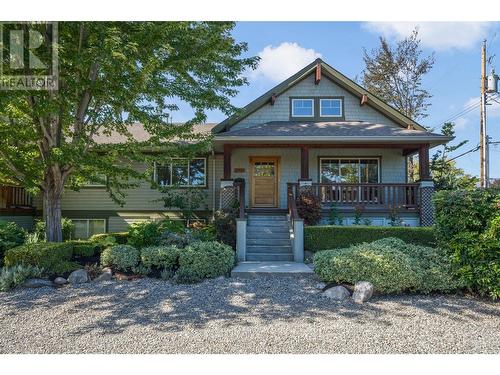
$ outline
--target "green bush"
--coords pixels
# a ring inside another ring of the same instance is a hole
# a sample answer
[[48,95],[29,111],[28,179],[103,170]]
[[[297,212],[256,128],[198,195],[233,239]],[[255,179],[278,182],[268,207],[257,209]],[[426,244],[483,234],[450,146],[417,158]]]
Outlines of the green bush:
[[304,228],[304,249],[313,252],[327,249],[344,248],[354,245],[366,242],[371,242],[380,239],[390,237],[398,238],[408,243],[425,246],[435,246],[435,240],[433,228],[427,227],[387,227],[365,226],[312,226]]
[[65,242],[73,245],[73,257],[91,257],[100,252],[101,246],[97,243],[92,241],[75,240],[69,241]]
[[234,250],[236,247],[236,219],[238,210],[237,208],[233,208],[229,210],[220,210],[215,212],[214,217],[214,224],[216,235],[216,239],[221,242],[232,247]]
[[129,229],[128,236],[128,244],[135,247],[140,248],[150,246],[155,246],[160,244],[162,239],[162,235],[165,231],[177,233],[183,233],[184,227],[182,223],[167,219],[158,222],[146,221],[132,224]]
[[179,257],[179,268],[176,275],[177,281],[188,283],[197,282],[206,278],[211,278],[228,274],[234,266],[234,252],[230,246],[214,241],[212,242],[195,242],[180,252]]
[[0,220],[0,264],[2,263],[5,251],[9,249],[20,245],[24,243],[27,235],[27,232],[23,228],[19,227],[16,223],[3,221]]
[[438,245],[445,250],[451,260],[453,271],[466,287],[483,295],[487,295],[494,299],[500,298],[500,191],[496,189],[478,189],[471,191],[441,191],[435,194],[434,199],[436,211],[436,234]]
[[140,254],[140,258],[141,264],[149,270],[153,269],[162,270],[175,270],[178,266],[179,255],[180,251],[177,247],[173,246],[153,246],[151,247],[146,247],[141,249]]
[[106,267],[110,267],[114,268],[118,270],[127,271],[131,270],[138,265],[139,261],[139,250],[132,246],[128,245],[118,245],[104,249],[101,255],[101,265]]
[[111,237],[114,239],[113,244],[127,244],[128,240],[128,232],[112,232],[108,233],[94,234],[89,240],[93,242],[102,243],[100,242],[108,243]]
[[64,243],[42,242],[40,243],[26,244],[7,250],[4,261],[6,266],[9,267],[21,264],[35,266],[42,268],[50,274],[59,274],[71,271],[79,267],[77,264],[71,263],[71,261],[73,250],[73,243]]
[[[75,227],[71,219],[67,218],[62,218],[61,222],[62,228],[62,237],[63,241],[71,240],[73,233]],[[38,220],[35,224],[35,228],[34,233],[35,231],[36,237],[40,240],[45,240],[46,236],[45,235],[45,222],[42,220]]]
[[9,290],[23,283],[30,278],[37,278],[41,277],[43,273],[43,269],[39,268],[40,267],[19,264],[18,265],[3,268],[0,273],[0,291],[4,292]]

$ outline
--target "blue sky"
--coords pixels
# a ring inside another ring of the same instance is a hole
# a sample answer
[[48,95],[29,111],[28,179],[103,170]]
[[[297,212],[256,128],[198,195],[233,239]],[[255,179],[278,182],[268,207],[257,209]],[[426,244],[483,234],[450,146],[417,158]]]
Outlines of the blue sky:
[[[248,55],[260,55],[262,59],[259,67],[256,71],[248,73],[251,85],[241,88],[239,95],[233,99],[233,104],[242,107],[319,56],[331,65],[352,79],[360,75],[363,69],[363,47],[369,50],[378,46],[378,36],[383,35],[393,42],[409,34],[415,25],[408,23],[317,22],[239,22],[232,33],[237,40],[248,42]],[[435,127],[438,131],[442,122],[457,114],[472,104],[479,102],[480,71],[480,46],[483,39],[488,39],[488,55],[498,55],[491,60],[500,73],[500,23],[426,23],[419,23],[420,34],[424,55],[435,53],[435,64],[433,69],[424,80],[424,86],[433,96],[428,117],[420,122],[425,125]],[[469,144],[463,147],[457,154],[477,146],[479,139],[479,107],[455,118],[457,140],[469,140]],[[488,109],[488,134],[495,140],[500,141],[500,104],[492,102]],[[479,170],[479,153],[475,152],[457,159],[457,164],[467,172],[477,175]],[[500,145],[491,147],[490,156],[490,176],[500,178]],[[190,111],[182,105],[181,110],[174,115],[174,121],[183,121],[189,119]],[[218,112],[209,112],[207,122],[221,122],[225,116]]]

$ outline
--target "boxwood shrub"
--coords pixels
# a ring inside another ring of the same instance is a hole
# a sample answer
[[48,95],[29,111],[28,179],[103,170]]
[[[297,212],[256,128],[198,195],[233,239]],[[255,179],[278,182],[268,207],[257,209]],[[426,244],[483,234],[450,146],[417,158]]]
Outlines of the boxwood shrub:
[[9,249],[23,244],[26,238],[27,232],[22,228],[13,222],[8,222],[0,220],[0,265],[2,264],[5,251]]
[[91,257],[99,253],[101,249],[100,244],[92,241],[75,240],[69,241],[65,242],[73,245],[73,257]]
[[73,244],[70,242],[65,243],[41,242],[39,243],[26,244],[7,250],[4,260],[5,266],[9,267],[14,266],[19,264],[35,266],[42,268],[49,274],[64,274],[80,267],[78,264],[71,262],[73,251]]
[[168,270],[172,271],[178,268],[179,257],[180,251],[176,246],[153,246],[149,247],[141,248],[140,255],[140,259],[141,263],[146,269],[150,270],[155,269],[160,270]]
[[101,255],[101,266],[111,267],[123,271],[129,271],[136,267],[139,263],[139,257],[140,255],[139,250],[132,246],[128,245],[117,245],[104,249]]
[[398,238],[408,243],[425,246],[435,246],[434,230],[430,227],[389,227],[367,226],[312,226],[304,228],[304,249],[313,252],[327,249],[344,248],[365,242],[371,242],[380,239],[390,237]]
[[212,278],[229,274],[234,265],[235,259],[234,252],[231,246],[214,241],[208,242],[196,242],[180,251],[179,258],[179,268],[176,275],[177,281],[186,283],[197,282],[206,278]]

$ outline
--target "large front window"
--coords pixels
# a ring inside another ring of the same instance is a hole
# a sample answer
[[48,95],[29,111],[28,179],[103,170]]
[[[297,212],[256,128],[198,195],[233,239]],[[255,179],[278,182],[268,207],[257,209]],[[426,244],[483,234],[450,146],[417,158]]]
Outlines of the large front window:
[[162,186],[187,186],[202,187],[206,186],[206,158],[196,158],[191,160],[185,159],[174,159],[171,164],[161,165],[157,165],[155,169],[155,174],[154,178],[157,183]]
[[106,219],[71,219],[74,225],[73,238],[78,239],[86,239],[90,237],[95,234],[106,233]]
[[379,183],[379,159],[373,158],[365,158],[361,159],[353,158],[320,158],[320,175],[321,183]]

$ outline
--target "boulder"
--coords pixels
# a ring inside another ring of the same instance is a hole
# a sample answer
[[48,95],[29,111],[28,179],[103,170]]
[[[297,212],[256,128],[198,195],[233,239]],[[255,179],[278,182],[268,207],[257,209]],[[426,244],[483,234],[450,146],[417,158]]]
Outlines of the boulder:
[[87,271],[83,269],[73,271],[68,278],[68,282],[71,284],[77,284],[86,283],[89,281],[89,277]]
[[65,278],[61,277],[58,277],[54,279],[54,284],[58,285],[59,286],[63,285],[67,283],[67,280]]
[[106,267],[102,269],[102,272],[105,273],[110,273],[108,274],[112,275],[112,269],[110,267]]
[[49,280],[34,278],[33,279],[29,279],[25,281],[22,285],[23,287],[30,288],[50,287],[54,286],[53,285],[53,283]]
[[94,279],[92,280],[95,282],[109,281],[112,280],[112,273],[110,272],[103,272],[103,273]]
[[323,291],[327,285],[326,283],[320,282],[316,284],[315,287],[315,288]]
[[369,282],[365,281],[360,281],[355,284],[353,293],[352,298],[356,303],[362,303],[368,300],[372,297],[374,289],[373,284]]
[[341,286],[335,286],[325,290],[323,293],[323,296],[339,301],[345,300],[346,299],[350,297],[350,293],[345,287]]

